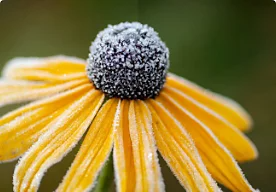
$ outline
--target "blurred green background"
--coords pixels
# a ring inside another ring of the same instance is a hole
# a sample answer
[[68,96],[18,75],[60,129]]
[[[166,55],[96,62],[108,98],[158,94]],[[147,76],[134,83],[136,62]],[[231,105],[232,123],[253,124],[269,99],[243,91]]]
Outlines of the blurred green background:
[[[259,160],[241,165],[247,178],[254,187],[266,191],[276,191],[275,181],[276,177],[276,45],[276,3],[271,0],[211,0],[207,1],[179,0],[103,0],[99,1],[85,0],[80,1],[68,0],[3,0],[0,4],[0,62],[1,68],[11,58],[19,56],[46,56],[62,54],[87,58],[88,48],[98,32],[110,24],[116,24],[123,21],[137,21],[148,24],[155,28],[170,49],[171,71],[187,78],[205,87],[235,99],[240,103],[252,114],[255,124],[253,131],[248,134],[257,146],[260,153]],[[73,150],[62,162],[49,169],[43,180],[39,191],[52,192],[63,177],[77,150]],[[12,174],[16,162],[0,164],[0,192],[6,192],[12,191]],[[184,191],[163,163],[162,169],[167,187],[167,191]],[[7,112],[11,107],[1,108],[1,114]]]

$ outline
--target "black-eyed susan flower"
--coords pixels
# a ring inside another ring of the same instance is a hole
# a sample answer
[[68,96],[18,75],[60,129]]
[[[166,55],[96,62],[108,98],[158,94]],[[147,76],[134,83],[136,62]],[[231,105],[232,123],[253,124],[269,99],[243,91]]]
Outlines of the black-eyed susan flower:
[[0,105],[30,101],[32,102],[1,117],[0,122],[0,158],[2,162],[14,160],[21,156],[15,170],[13,183],[15,192],[26,192],[37,191],[42,177],[48,168],[59,161],[74,147],[84,134],[88,130],[80,149],[65,177],[58,187],[56,192],[78,192],[87,191],[92,188],[102,167],[113,149],[113,156],[117,191],[127,192],[136,191],[165,191],[157,155],[157,149],[186,191],[221,191],[215,180],[233,191],[245,192],[254,191],[244,176],[236,161],[241,162],[255,159],[258,155],[255,147],[243,132],[249,129],[251,125],[251,120],[248,114],[234,101],[206,90],[182,78],[167,72],[169,67],[169,53],[166,46],[151,27],[137,23],[123,23],[114,26],[110,26],[98,34],[90,49],[89,59],[86,61],[72,57],[60,56],[44,58],[17,58],[10,61],[4,69],[0,87]]

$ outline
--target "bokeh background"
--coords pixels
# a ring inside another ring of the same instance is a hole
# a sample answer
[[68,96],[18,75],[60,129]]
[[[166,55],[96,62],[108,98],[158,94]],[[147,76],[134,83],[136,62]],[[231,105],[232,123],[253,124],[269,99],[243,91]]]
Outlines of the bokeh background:
[[[170,49],[171,71],[187,78],[205,87],[233,98],[243,105],[252,115],[255,122],[253,131],[248,134],[257,146],[261,155],[258,160],[241,165],[246,176],[253,186],[264,191],[276,191],[275,181],[276,177],[276,30],[276,3],[272,0],[211,0],[207,1],[179,0],[84,0],[80,1],[70,0],[3,0],[0,4],[0,68],[10,59],[17,56],[48,56],[62,54],[86,58],[88,53],[88,48],[98,32],[110,24],[116,24],[123,21],[137,21],[151,25],[157,30]],[[62,162],[50,168],[43,180],[39,191],[47,192],[53,191],[61,180],[76,153],[77,147]],[[12,192],[12,174],[16,162],[0,164],[0,192]],[[167,186],[167,191],[184,191],[163,162],[162,169]],[[6,113],[14,105],[0,109],[1,114]]]

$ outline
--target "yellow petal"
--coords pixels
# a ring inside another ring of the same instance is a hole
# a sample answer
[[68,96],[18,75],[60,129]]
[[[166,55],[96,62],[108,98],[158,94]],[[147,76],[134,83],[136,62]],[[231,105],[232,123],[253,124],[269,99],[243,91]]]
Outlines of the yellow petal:
[[114,128],[117,124],[117,119],[119,115],[119,111],[118,109],[120,104],[119,99],[109,99],[104,105],[98,113],[96,117],[93,121],[77,155],[75,159],[67,173],[63,181],[58,188],[56,192],[61,192],[84,191],[88,191],[92,188],[95,181],[99,172],[107,159],[111,151],[113,143],[114,135]]
[[153,121],[153,125],[154,135],[156,139],[158,149],[165,160],[180,182],[187,191],[195,192],[198,191],[212,191],[214,192],[221,191],[206,169],[198,153],[192,140],[188,134],[182,126],[170,115],[169,111],[164,108],[161,104],[151,99],[148,103],[150,107],[152,113]]
[[241,191],[245,192],[254,191],[254,190],[248,182],[241,171],[239,167],[232,156],[229,152],[216,137],[208,127],[201,122],[192,114],[174,101],[169,99],[164,99],[160,94],[159,100],[163,105],[182,125],[188,132],[192,137],[205,165],[210,173],[216,180],[224,185],[233,191]]
[[245,131],[251,128],[252,124],[252,120],[250,116],[239,104],[232,100],[228,98],[222,96],[200,87],[197,85],[187,80],[173,74],[169,74],[167,78],[167,86],[175,88],[184,93],[188,95],[202,104],[218,113],[228,121],[238,128],[243,131]]
[[131,101],[131,102],[124,100],[121,105],[120,110],[120,119],[118,125],[115,130],[114,156],[114,163],[116,175],[116,182],[118,191],[124,192],[133,191],[164,191],[164,186],[158,161],[155,143],[152,131],[152,121],[150,112],[144,102],[140,101]]
[[43,175],[49,167],[58,162],[74,147],[86,130],[100,107],[104,99],[104,95],[98,91],[94,90],[91,90],[78,99],[71,105],[57,118],[48,125],[48,131],[43,134],[39,139],[21,159],[16,167],[14,175],[14,192],[37,191]]
[[38,137],[48,129],[46,126],[50,121],[64,111],[68,106],[68,105],[78,98],[85,92],[91,89],[91,85],[84,85],[79,87],[51,97],[29,104],[9,113],[0,119],[0,161],[9,161],[19,157],[21,155],[38,139]]
[[[48,130],[48,129],[47,125],[54,119],[58,117],[65,109],[63,106],[63,108],[55,112],[51,111],[52,113],[51,115],[45,116],[33,122],[32,124],[23,126],[19,124],[18,128],[15,124],[11,130],[7,129],[4,129],[0,131],[0,162],[11,161],[15,159],[16,159],[23,154],[30,148],[32,144],[36,142],[39,137]],[[36,113],[41,111],[34,110],[33,112]],[[24,122],[24,118],[22,121]]]
[[227,121],[221,116],[212,110],[206,107],[189,96],[184,93],[177,90],[173,88],[165,86],[162,93],[161,92],[161,97],[166,100],[170,99],[174,100],[182,107],[186,109],[199,119],[203,123],[212,130],[212,131],[217,137],[224,146],[233,154],[234,158],[241,162],[255,159],[258,155],[256,148],[252,142],[241,132],[235,127]]
[[[129,122],[128,118],[129,106],[129,101],[125,100],[123,100],[120,105],[120,113],[118,125],[115,127],[114,144],[114,148],[113,155],[116,178],[117,192],[122,191],[120,192],[129,191],[134,191],[136,182],[135,181],[135,177],[134,162],[132,144],[129,131]],[[134,182],[129,182],[129,181],[133,181]]]
[[0,79],[0,95],[1,95],[14,92],[20,90],[30,90],[36,88],[40,88],[45,87],[45,83],[38,82],[26,81],[20,80],[22,81],[14,80]]
[[0,161],[9,161],[19,157],[21,155],[37,140],[39,136],[47,130],[46,125],[65,110],[68,106],[70,104],[84,93],[91,89],[91,85],[87,84],[62,93],[56,95],[45,99],[34,102],[29,104],[9,113],[3,117],[0,118]]
[[86,79],[82,80],[75,80],[60,84],[47,84],[43,86],[33,88],[29,89],[28,88],[18,89],[17,90],[13,89],[14,90],[10,92],[6,92],[3,94],[1,94],[1,89],[0,92],[0,107],[10,104],[14,103],[18,103],[28,101],[34,100],[42,98],[56,94],[60,92],[68,90],[84,84],[91,84],[92,88],[92,84]]
[[22,79],[26,80],[47,81],[63,81],[77,79],[85,76],[85,67],[86,61],[72,57],[62,56],[52,56],[54,57],[38,58],[16,58],[12,60],[8,63],[4,69],[3,76],[8,79]]
[[[55,109],[61,105],[59,104],[65,104],[75,100],[75,98],[79,96],[77,95],[82,95],[82,93],[86,92],[90,89],[94,89],[93,88],[90,84],[84,84],[70,90],[42,99],[31,103],[19,108],[19,109],[13,111],[8,113],[2,117],[0,119],[0,126],[2,126],[5,124],[9,123],[13,120],[17,118],[18,118],[26,113],[30,112],[33,110],[40,109],[38,108],[45,107],[54,106]],[[27,119],[23,117],[22,119]]]

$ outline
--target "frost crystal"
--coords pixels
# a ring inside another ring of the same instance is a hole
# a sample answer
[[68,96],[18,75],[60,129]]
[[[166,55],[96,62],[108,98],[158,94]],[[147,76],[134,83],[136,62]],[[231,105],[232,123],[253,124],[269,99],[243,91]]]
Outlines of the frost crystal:
[[93,82],[97,89],[101,90],[110,97],[117,97],[127,99],[140,99],[153,98],[158,95],[164,84],[169,64],[169,51],[165,44],[161,40],[156,32],[152,28],[147,25],[143,25],[137,22],[130,23],[126,22],[114,26],[110,25],[105,29],[99,33],[90,48],[90,52],[88,60],[87,71],[89,79]]

